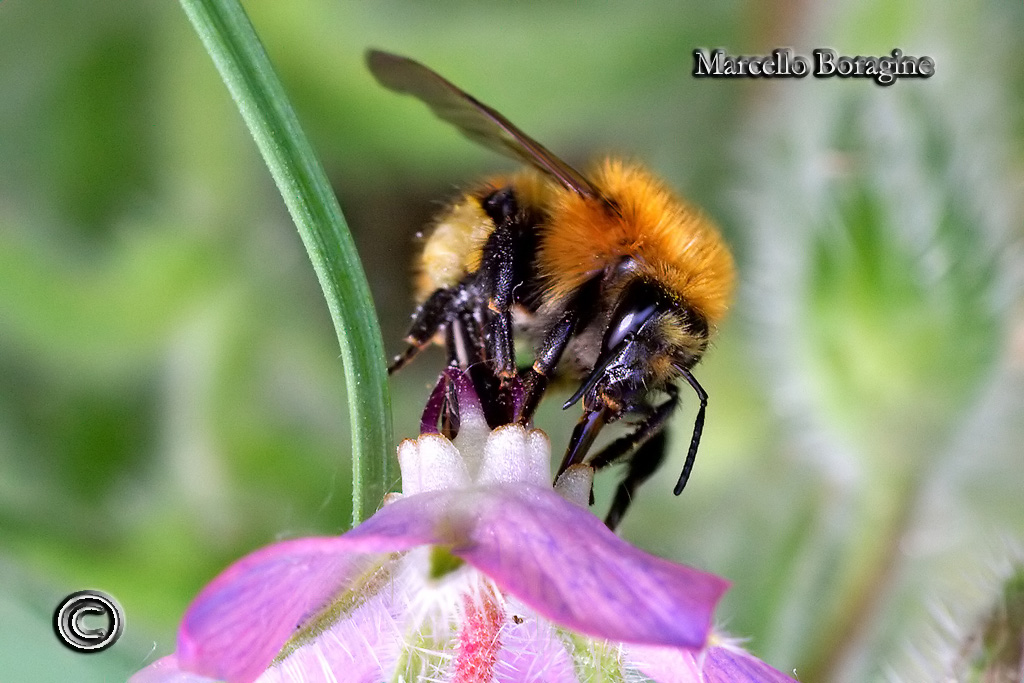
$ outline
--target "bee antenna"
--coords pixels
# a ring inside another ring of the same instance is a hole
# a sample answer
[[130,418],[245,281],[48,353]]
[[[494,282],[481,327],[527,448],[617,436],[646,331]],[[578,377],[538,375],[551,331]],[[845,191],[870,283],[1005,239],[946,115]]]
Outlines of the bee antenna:
[[683,469],[673,491],[674,495],[679,496],[685,487],[694,464],[704,425],[708,395],[691,373],[686,369],[676,366],[686,380],[695,391],[700,401],[700,407],[695,422],[691,441]]
[[601,377],[601,373],[596,371],[591,373],[589,377],[584,381],[573,395],[563,404],[562,409],[564,410],[569,408],[581,399],[586,392],[594,386]]

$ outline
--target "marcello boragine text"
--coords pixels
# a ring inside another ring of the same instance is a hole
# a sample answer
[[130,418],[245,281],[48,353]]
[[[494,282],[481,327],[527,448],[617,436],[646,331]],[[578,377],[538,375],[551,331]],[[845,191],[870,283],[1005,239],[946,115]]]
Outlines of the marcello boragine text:
[[732,55],[722,49],[708,50],[702,48],[694,50],[693,76],[700,78],[803,78],[810,74],[817,78],[862,78],[873,79],[877,84],[885,86],[891,85],[901,78],[928,78],[935,74],[935,62],[931,57],[906,55],[899,49],[893,49],[889,54],[882,56],[847,56],[838,54],[835,50],[824,48],[814,49],[811,57],[794,54],[790,48],[775,49],[770,55]]

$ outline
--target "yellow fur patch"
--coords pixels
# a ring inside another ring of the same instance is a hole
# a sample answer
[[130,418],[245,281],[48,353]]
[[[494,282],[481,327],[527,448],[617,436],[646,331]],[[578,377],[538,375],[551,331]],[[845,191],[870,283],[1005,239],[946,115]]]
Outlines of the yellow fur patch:
[[735,278],[733,260],[716,227],[700,210],[678,198],[659,180],[640,167],[609,158],[599,166],[589,180],[618,208],[618,212],[610,210],[602,202],[584,198],[568,190],[555,192],[548,207],[550,212],[541,240],[539,258],[542,276],[550,294],[559,299],[569,295],[595,274],[624,257],[635,258],[641,271],[697,312],[712,326],[723,317],[731,299]]
[[465,275],[479,270],[484,245],[494,229],[494,223],[481,207],[479,198],[510,185],[514,186],[518,201],[524,206],[543,208],[553,194],[552,185],[546,177],[530,171],[524,171],[511,176],[495,176],[482,181],[445,209],[436,219],[419,258],[416,275],[416,300],[422,304],[435,290],[455,286]]
[[418,264],[416,276],[416,300],[422,304],[435,290],[454,286],[469,272],[473,272],[479,265],[482,248],[493,229],[493,223],[483,210],[478,200],[471,196],[463,196],[437,218],[432,231],[424,245]]

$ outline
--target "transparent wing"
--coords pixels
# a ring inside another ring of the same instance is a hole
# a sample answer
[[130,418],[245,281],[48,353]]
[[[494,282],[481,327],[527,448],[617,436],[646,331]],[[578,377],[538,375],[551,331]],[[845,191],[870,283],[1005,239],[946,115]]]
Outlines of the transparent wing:
[[587,197],[600,197],[599,193],[585,177],[519,129],[499,113],[460,89],[435,72],[414,60],[378,50],[369,50],[366,57],[368,68],[382,85],[396,92],[412,95],[426,103],[438,117],[452,124],[470,139],[499,153],[531,165],[553,177],[568,189]]

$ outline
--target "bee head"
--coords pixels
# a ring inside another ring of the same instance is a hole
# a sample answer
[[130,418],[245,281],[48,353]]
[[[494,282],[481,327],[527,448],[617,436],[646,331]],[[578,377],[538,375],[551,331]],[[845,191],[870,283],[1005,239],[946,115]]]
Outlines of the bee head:
[[654,384],[661,383],[671,373],[673,362],[677,362],[674,339],[681,320],[678,304],[655,283],[638,278],[625,286],[609,318],[596,363],[576,392],[562,407],[567,408],[582,399],[586,410],[592,411],[604,406],[614,420],[621,412],[634,408]]

